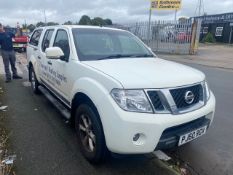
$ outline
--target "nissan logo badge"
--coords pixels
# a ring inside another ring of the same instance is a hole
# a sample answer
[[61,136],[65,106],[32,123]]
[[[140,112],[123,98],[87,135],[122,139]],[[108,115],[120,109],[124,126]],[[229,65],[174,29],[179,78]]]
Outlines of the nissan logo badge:
[[186,103],[188,104],[192,104],[195,98],[195,96],[193,92],[191,91],[186,91],[185,94],[184,98]]

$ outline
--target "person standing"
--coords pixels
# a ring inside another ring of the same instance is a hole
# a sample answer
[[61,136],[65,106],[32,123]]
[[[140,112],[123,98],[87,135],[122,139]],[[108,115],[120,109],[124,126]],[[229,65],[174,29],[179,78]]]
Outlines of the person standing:
[[3,60],[5,70],[6,80],[5,82],[7,83],[11,81],[12,77],[9,66],[11,65],[11,69],[13,74],[13,79],[22,79],[22,77],[21,77],[17,74],[17,70],[15,64],[16,60],[15,51],[14,53],[12,38],[14,38],[15,37],[13,33],[7,32],[6,33],[1,23],[0,25],[0,40],[1,52]]

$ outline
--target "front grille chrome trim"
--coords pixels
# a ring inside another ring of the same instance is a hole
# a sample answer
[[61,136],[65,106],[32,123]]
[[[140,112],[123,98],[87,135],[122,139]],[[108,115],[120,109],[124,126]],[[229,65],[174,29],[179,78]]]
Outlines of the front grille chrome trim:
[[[149,100],[150,100],[151,104],[152,104],[150,97],[148,95],[147,91],[157,91],[157,92],[162,103],[165,109],[166,110],[160,111],[156,111],[153,106],[155,113],[159,113],[161,114],[166,113],[164,114],[170,113],[174,115],[182,114],[194,111],[201,108],[201,107],[205,106],[206,102],[206,94],[204,81],[202,82],[197,83],[190,85],[182,86],[174,88],[156,89],[146,89],[145,91]],[[175,102],[173,97],[171,94],[170,90],[183,88],[195,86],[196,85],[201,85],[202,90],[203,94],[203,98],[199,100],[200,101],[186,108],[182,109],[178,109]]]
[[161,89],[159,92],[161,101],[163,102],[161,103],[164,103],[166,107],[170,112],[175,113],[176,113],[177,109],[176,103],[175,102],[169,90],[170,89]]
[[[165,104],[163,100],[161,100],[162,99],[160,90],[151,89],[149,90],[145,90],[145,95],[146,93],[147,98],[149,101],[151,105],[154,112],[154,113],[159,114],[170,114],[171,113],[169,109],[168,111],[168,106]],[[156,91],[158,94],[160,99],[162,104],[164,108],[164,110],[156,110],[154,105],[153,104],[153,103],[148,93],[148,91]]]

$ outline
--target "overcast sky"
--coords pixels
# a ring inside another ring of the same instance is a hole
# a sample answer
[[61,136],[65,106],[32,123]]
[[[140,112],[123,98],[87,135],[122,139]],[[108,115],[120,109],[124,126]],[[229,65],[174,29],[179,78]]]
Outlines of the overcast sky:
[[[44,15],[43,11],[45,10],[47,19],[47,21],[51,21],[61,23],[70,20],[74,22],[79,21],[80,17],[85,14],[90,16],[91,18],[99,16],[99,17],[112,19],[114,23],[123,23],[148,20],[148,15],[150,0],[127,0],[123,1],[117,0],[21,0],[23,1],[15,0],[0,0],[0,23],[7,25],[15,26],[18,21],[21,25],[26,20],[28,24],[31,23],[35,23],[39,21],[44,21]],[[207,14],[217,14],[222,13],[233,12],[233,0],[204,0],[204,9]],[[197,7],[198,0],[182,0],[182,8],[178,12],[177,16],[179,17],[184,16],[188,17],[195,16],[196,7]],[[174,19],[174,11],[153,11],[153,15],[152,19],[170,19],[168,20]]]

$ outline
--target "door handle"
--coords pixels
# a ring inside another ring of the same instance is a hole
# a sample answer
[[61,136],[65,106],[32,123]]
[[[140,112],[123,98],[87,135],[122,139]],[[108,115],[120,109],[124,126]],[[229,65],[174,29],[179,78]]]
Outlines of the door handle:
[[50,65],[52,65],[52,62],[50,61],[46,62]]
[[41,59],[40,55],[39,57],[38,55],[38,59]]
[[37,48],[33,48],[34,52],[35,51],[39,50]]

